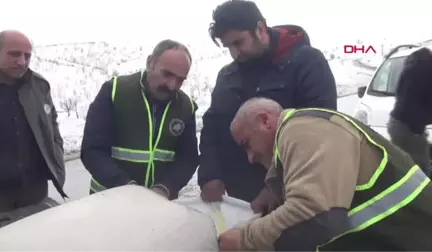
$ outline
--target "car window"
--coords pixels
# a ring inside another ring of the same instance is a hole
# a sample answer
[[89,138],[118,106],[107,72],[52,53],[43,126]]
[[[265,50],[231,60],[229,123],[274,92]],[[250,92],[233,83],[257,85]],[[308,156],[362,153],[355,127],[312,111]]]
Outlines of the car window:
[[406,57],[402,57],[390,58],[385,61],[377,71],[376,75],[374,77],[368,90],[368,94],[373,95],[394,95],[397,87],[398,80],[402,71],[404,61]]

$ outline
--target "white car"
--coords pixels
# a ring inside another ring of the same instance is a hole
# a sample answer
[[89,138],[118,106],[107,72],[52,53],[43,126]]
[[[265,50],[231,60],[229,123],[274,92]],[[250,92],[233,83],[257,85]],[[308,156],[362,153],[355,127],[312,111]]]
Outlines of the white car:
[[[358,88],[358,95],[359,99],[354,112],[354,117],[370,127],[388,139],[390,139],[389,135],[387,131],[387,126],[391,112],[394,106],[395,100],[395,92],[398,80],[402,70],[404,61],[411,53],[422,48],[421,46],[411,45],[403,45],[396,48],[390,52],[388,57],[383,61],[374,74],[368,86]],[[432,147],[432,124],[427,127],[428,140]],[[432,47],[426,46],[430,49],[432,49]]]

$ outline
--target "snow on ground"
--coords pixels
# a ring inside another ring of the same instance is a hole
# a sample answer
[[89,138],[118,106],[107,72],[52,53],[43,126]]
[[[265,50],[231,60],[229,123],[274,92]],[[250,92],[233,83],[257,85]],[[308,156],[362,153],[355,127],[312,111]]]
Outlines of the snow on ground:
[[[367,84],[372,75],[372,71],[357,66],[351,61],[347,61],[331,60],[329,63],[335,77],[338,88],[338,96],[343,96],[356,93],[357,91],[357,87]],[[59,116],[58,120],[61,134],[64,140],[64,147],[66,156],[79,152],[85,121],[82,119],[77,119],[73,113],[68,117],[67,113],[63,112],[59,112]],[[202,126],[202,122],[201,118],[204,113],[210,104],[210,95],[207,93],[201,95],[197,101],[199,108],[197,112],[197,129],[200,130]],[[212,60],[211,63],[207,63],[205,67],[210,70],[205,74],[211,81],[215,81],[217,72],[224,63],[226,63],[226,59],[221,59],[219,60]]]
[[66,112],[58,112],[58,120],[60,132],[62,136],[64,141],[64,145],[65,155],[67,157],[75,153],[79,152],[80,149],[83,132],[85,121],[82,119],[78,119],[72,114],[69,118]]

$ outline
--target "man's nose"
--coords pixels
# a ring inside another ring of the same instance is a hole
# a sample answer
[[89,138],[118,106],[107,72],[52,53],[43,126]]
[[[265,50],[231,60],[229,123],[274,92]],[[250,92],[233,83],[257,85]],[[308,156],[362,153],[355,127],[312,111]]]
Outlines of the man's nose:
[[177,79],[179,78],[174,78],[170,79],[167,83],[167,87],[168,87],[170,91],[174,91],[178,89],[181,85],[182,83],[183,82]]
[[17,57],[17,64],[21,66],[25,66],[27,61],[24,55],[20,55],[22,56]]

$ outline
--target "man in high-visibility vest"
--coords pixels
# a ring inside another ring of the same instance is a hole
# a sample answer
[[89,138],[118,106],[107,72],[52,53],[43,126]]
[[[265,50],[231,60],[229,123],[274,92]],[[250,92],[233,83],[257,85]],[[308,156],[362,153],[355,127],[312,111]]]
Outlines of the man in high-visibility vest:
[[192,60],[188,49],[181,43],[170,40],[164,40],[157,45],[147,60],[146,70],[127,76],[117,76],[104,84],[89,109],[86,122],[81,152],[81,160],[92,176],[90,188],[90,193],[98,192],[106,189],[129,184],[136,184],[144,186],[170,199],[178,198],[178,193],[188,182],[196,170],[198,162],[198,155],[195,118],[196,104],[180,89],[189,72]]
[[280,205],[267,215],[249,222],[243,227],[227,231],[218,238],[221,251],[255,250],[299,251],[340,250],[349,251],[406,251],[432,250],[432,189],[430,180],[414,162],[410,156],[368,127],[351,117],[336,111],[318,108],[294,109],[283,110],[275,101],[264,98],[255,98],[246,102],[238,111],[231,125],[231,131],[235,141],[245,149],[250,162],[259,162],[268,169],[266,180],[267,184],[279,198]]

